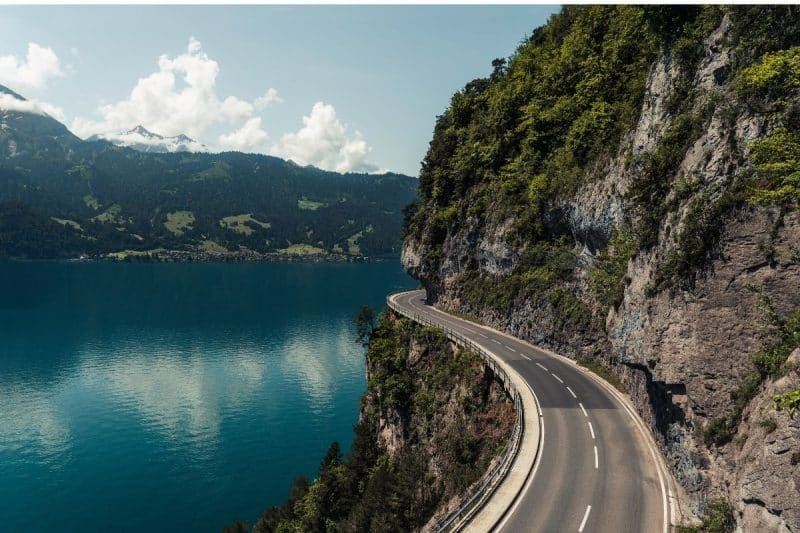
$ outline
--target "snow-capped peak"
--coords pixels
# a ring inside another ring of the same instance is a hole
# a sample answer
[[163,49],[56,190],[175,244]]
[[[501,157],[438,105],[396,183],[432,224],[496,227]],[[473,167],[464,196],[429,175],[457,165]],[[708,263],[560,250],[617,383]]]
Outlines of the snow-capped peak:
[[150,131],[139,125],[128,131],[117,133],[98,134],[93,136],[88,140],[106,140],[117,146],[129,147],[139,151],[146,152],[171,153],[176,152],[207,152],[208,148],[201,143],[181,134],[173,137],[166,137]]

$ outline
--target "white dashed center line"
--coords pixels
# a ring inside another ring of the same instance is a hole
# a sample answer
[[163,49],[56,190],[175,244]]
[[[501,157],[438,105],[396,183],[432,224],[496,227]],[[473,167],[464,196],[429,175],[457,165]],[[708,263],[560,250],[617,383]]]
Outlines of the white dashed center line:
[[567,385],[567,389],[573,397],[577,399],[577,397],[573,390],[568,386]]
[[561,383],[563,384],[564,383],[562,379],[554,373],[551,372],[552,376]]
[[507,345],[504,346],[511,351],[511,352],[516,353],[516,350],[511,347]]
[[593,440],[595,439],[595,435],[592,424],[591,422],[588,422],[588,426]]
[[578,531],[578,533],[582,533],[583,531],[589,516],[591,509],[591,505],[589,505],[586,510]]
[[595,465],[595,469],[597,469],[599,468],[599,464],[598,451],[597,446],[594,446],[594,453]]
[[536,365],[540,367],[542,370],[547,371],[547,368],[539,363],[536,363]]
[[579,403],[579,405],[584,415],[584,416],[588,418],[588,414],[583,405],[581,404],[583,403]]

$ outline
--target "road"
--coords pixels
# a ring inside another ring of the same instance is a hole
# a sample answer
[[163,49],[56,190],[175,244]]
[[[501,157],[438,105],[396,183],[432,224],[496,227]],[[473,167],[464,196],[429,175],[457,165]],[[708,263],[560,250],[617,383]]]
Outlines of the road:
[[641,424],[619,398],[573,363],[536,348],[525,342],[497,331],[443,312],[425,304],[425,291],[419,290],[398,294],[393,301],[406,311],[422,315],[438,325],[449,327],[490,351],[514,369],[531,388],[540,405],[542,437],[538,456],[521,491],[494,530],[508,532],[636,532],[659,533],[668,531],[669,514],[665,475],[660,471],[653,446],[646,436]]

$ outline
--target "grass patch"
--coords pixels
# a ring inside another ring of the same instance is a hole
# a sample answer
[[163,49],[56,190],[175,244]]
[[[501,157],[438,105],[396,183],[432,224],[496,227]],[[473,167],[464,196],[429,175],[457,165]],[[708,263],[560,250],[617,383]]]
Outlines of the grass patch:
[[83,228],[79,223],[72,220],[66,219],[62,219],[55,217],[51,217],[51,220],[60,224],[64,226],[67,226],[79,232],[83,232]]
[[166,215],[167,219],[164,223],[165,228],[176,236],[181,236],[187,231],[191,231],[193,222],[195,221],[195,217],[191,211],[176,211]]
[[244,235],[250,235],[254,232],[253,225],[258,226],[264,229],[268,229],[271,227],[271,223],[260,221],[254,218],[252,214],[248,213],[246,214],[235,215],[222,218],[219,222],[220,227]]
[[592,359],[578,359],[575,363],[591,371],[602,378],[613,386],[622,393],[627,393],[627,390],[617,376],[609,369],[596,360]]
[[215,160],[211,167],[199,173],[194,177],[193,181],[202,181],[220,179],[230,178],[231,176],[230,172],[231,168],[228,163]]
[[200,243],[200,247],[203,251],[214,254],[224,254],[228,252],[227,248],[212,240],[204,240]]
[[358,232],[347,239],[347,243],[348,251],[351,255],[359,255],[361,250],[358,242],[363,236],[363,232]]
[[297,205],[299,209],[304,210],[315,211],[323,207],[327,207],[327,204],[323,202],[314,201],[307,198],[304,196],[297,201]]
[[288,255],[296,255],[300,256],[305,255],[311,255],[324,254],[324,249],[307,244],[292,244],[285,248],[277,250],[280,253]]
[[102,213],[92,218],[91,220],[103,223],[116,224],[120,225],[126,222],[121,215],[121,207],[117,204],[113,204]]
[[133,257],[147,257],[156,254],[168,251],[162,247],[150,250],[123,250],[115,252],[111,252],[106,255],[107,258],[123,261]]
[[94,210],[98,210],[101,205],[97,198],[93,194],[88,194],[83,197],[83,200],[86,206]]

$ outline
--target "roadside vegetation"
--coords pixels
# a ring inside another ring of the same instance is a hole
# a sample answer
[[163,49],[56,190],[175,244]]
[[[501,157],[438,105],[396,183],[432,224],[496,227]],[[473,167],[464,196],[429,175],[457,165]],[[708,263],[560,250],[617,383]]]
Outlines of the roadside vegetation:
[[[415,530],[424,524],[445,501],[461,494],[486,471],[491,460],[503,449],[514,423],[513,405],[484,370],[480,356],[469,351],[455,349],[438,329],[418,326],[387,311],[376,318],[369,306],[363,306],[355,319],[359,342],[367,344],[368,389],[362,399],[361,419],[354,429],[354,438],[350,451],[345,454],[337,442],[331,445],[321,463],[315,479],[297,478],[284,505],[266,509],[253,528],[256,533],[277,532],[373,531],[402,532]],[[390,421],[400,433],[402,442],[389,447],[377,431],[380,426]],[[227,532],[249,531],[248,524],[237,521],[227,527]],[[412,358],[411,350],[418,350]]]

